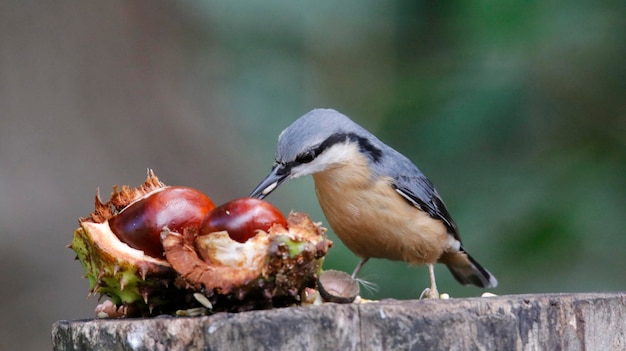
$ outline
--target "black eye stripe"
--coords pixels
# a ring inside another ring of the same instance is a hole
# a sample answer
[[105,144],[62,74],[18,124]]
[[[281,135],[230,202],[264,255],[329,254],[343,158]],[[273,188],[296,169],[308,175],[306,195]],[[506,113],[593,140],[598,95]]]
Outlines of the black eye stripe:
[[308,163],[312,161],[318,155],[317,151],[317,147],[315,150],[310,150],[304,153],[297,156],[296,158],[296,162],[299,163]]
[[295,160],[291,162],[289,166],[300,164],[310,163],[325,150],[336,144],[351,141],[357,143],[361,152],[370,156],[374,162],[378,162],[382,156],[382,151],[370,143],[366,138],[353,133],[338,133],[332,135],[325,140],[318,146],[313,149],[305,151],[301,154],[296,156]]

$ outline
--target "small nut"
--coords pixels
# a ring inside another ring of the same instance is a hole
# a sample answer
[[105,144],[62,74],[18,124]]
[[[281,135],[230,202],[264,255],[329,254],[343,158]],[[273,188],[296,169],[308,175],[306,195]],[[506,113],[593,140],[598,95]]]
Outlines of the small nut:
[[344,272],[333,270],[328,270],[321,273],[318,280],[318,288],[321,295],[325,302],[345,303],[349,303],[353,302],[360,292],[358,281],[350,276],[350,275]]

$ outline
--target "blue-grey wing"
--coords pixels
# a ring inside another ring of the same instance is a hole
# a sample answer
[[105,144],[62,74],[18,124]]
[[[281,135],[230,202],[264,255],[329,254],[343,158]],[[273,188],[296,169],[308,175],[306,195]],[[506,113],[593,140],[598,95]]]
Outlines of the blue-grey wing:
[[399,175],[394,178],[395,182],[392,185],[398,194],[399,194],[407,201],[414,206],[428,213],[433,218],[441,220],[445,225],[450,233],[458,240],[460,240],[457,227],[446,207],[443,201],[431,182],[422,174],[418,171],[419,174],[414,176]]

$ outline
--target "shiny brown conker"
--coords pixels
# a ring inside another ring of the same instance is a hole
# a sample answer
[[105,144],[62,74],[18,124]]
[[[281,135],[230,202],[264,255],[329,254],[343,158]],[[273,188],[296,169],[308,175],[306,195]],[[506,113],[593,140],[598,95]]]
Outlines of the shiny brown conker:
[[202,235],[220,231],[227,231],[231,239],[242,243],[255,236],[259,230],[266,231],[274,224],[279,224],[286,228],[288,223],[280,211],[268,202],[254,198],[242,198],[234,200],[217,207],[210,212],[202,224],[200,230],[200,234]]
[[201,192],[193,188],[178,186],[172,186],[153,192],[134,202],[109,219],[109,225],[114,234],[123,242],[136,249],[141,250],[148,255],[159,258],[163,258],[163,247],[161,241],[161,233],[166,225],[171,231],[181,232],[186,227],[199,228],[202,222],[209,212],[215,208],[211,199]]

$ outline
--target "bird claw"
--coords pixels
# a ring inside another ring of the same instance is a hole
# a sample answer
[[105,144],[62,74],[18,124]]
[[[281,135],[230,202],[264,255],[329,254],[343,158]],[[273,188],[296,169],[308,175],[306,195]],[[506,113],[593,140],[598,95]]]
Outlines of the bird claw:
[[438,299],[441,297],[436,289],[427,288],[423,290],[419,297],[419,299]]

